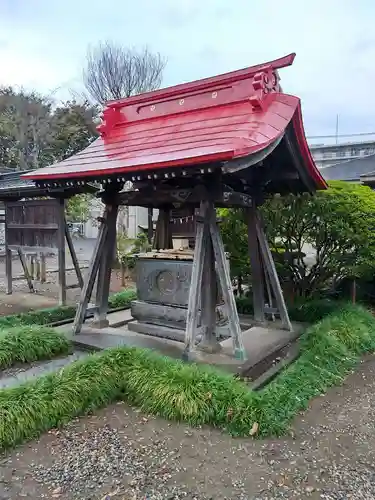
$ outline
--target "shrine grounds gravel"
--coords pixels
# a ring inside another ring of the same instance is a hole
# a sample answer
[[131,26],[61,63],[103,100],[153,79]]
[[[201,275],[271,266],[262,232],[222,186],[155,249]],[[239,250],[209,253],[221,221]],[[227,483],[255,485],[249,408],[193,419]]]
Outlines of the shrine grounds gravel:
[[356,372],[350,375],[342,385],[313,400],[305,413],[298,415],[288,436],[280,439],[255,440],[248,438],[232,438],[215,430],[204,427],[193,429],[183,424],[171,423],[145,414],[122,403],[115,404],[93,415],[74,421],[62,430],[54,430],[43,435],[40,440],[18,448],[0,458],[0,500],[30,499],[93,500],[170,500],[174,499],[201,500],[273,500],[280,499],[373,500],[375,496],[375,358],[367,355]]

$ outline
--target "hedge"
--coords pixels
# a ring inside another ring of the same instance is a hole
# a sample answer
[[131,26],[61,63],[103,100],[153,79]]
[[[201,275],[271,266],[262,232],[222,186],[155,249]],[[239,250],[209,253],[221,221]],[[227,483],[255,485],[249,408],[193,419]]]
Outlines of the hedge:
[[50,359],[56,356],[61,355],[68,354],[72,349],[71,343],[61,334],[54,329],[41,326],[31,325],[20,325],[16,327],[0,330],[0,369],[5,369],[17,363],[28,363],[39,360]]
[[[292,321],[311,323],[316,323],[328,315],[331,314],[339,308],[345,306],[346,302],[336,300],[328,298],[323,298],[321,299],[297,300],[294,304],[287,304],[289,316]],[[253,315],[253,308],[252,297],[248,296],[236,297],[237,309],[239,314],[244,314]]]
[[123,347],[102,352],[76,362],[57,372],[15,388],[0,391],[0,448],[6,448],[38,436],[44,431],[64,424],[75,417],[86,414],[117,400],[123,400],[139,407],[146,412],[172,420],[184,421],[191,425],[210,425],[224,430],[235,436],[247,436],[257,430],[257,436],[281,435],[286,432],[291,421],[297,412],[306,408],[311,398],[324,392],[332,385],[340,383],[348,372],[354,368],[361,354],[375,349],[375,321],[372,315],[361,307],[348,305],[339,309],[308,329],[301,338],[301,356],[264,389],[254,393],[241,381],[210,368],[181,362],[159,355],[152,351]]
[[[74,319],[76,308],[75,306],[59,306],[59,307],[37,310],[19,314],[0,317],[0,328],[17,326],[18,325],[45,325],[64,320]],[[109,296],[109,308],[115,309],[130,306],[130,302],[136,298],[136,290],[125,290]]]

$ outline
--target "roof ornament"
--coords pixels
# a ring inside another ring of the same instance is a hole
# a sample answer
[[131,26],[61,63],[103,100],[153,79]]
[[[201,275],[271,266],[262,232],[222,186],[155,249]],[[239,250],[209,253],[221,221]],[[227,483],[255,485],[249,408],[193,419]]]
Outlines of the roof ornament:
[[120,122],[123,117],[120,109],[115,107],[107,107],[103,112],[101,116],[102,121],[100,125],[97,126],[97,129],[101,137],[105,137],[116,125],[116,124]]
[[250,102],[255,110],[263,110],[265,104],[264,100],[266,96],[270,93],[279,92],[281,91],[279,83],[280,78],[277,72],[272,69],[272,66],[259,72],[254,75],[252,84],[253,86],[254,94],[250,96]]

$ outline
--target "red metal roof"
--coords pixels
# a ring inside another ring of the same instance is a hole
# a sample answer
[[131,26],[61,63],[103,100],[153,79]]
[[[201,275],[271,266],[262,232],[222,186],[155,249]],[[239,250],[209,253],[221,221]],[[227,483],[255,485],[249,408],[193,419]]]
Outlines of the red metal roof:
[[98,128],[101,136],[83,151],[57,164],[26,174],[34,180],[88,178],[153,170],[160,168],[188,166],[211,162],[219,162],[245,157],[261,151],[282,136],[287,126],[291,123],[294,129],[304,166],[317,188],[324,189],[326,185],[315,165],[306,142],[302,123],[300,101],[297,97],[282,93],[277,69],[293,64],[295,53],[275,61],[206,79],[148,93],[108,103],[103,115],[103,122]]

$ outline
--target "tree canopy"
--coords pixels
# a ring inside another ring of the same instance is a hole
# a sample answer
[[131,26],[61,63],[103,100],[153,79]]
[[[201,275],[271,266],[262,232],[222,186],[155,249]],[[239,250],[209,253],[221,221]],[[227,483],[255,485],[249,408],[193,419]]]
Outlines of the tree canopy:
[[[285,289],[294,295],[312,296],[318,292],[337,286],[346,278],[352,279],[365,277],[373,271],[375,259],[375,192],[366,186],[338,181],[331,181],[327,191],[319,191],[313,196],[307,194],[295,196],[275,197],[267,201],[261,210],[265,222],[268,239],[276,261],[279,275]],[[227,251],[231,253],[234,263],[233,272],[244,275],[249,273],[247,250],[246,228],[241,211],[237,210],[222,211],[223,221],[223,237]]]
[[[84,149],[97,137],[96,124],[98,109],[87,102],[68,101],[60,104],[56,107],[51,100],[35,92],[30,92],[9,87],[2,87],[0,91],[0,167],[17,170],[30,170],[40,168],[62,160]],[[68,201],[67,212],[68,221],[82,221],[87,220],[89,212],[89,196],[77,196]]]
[[20,170],[36,169],[64,159],[88,146],[97,136],[95,120],[98,113],[98,109],[87,102],[68,101],[55,108],[51,100],[39,94],[15,89],[11,87],[2,87],[0,91],[0,166]]

